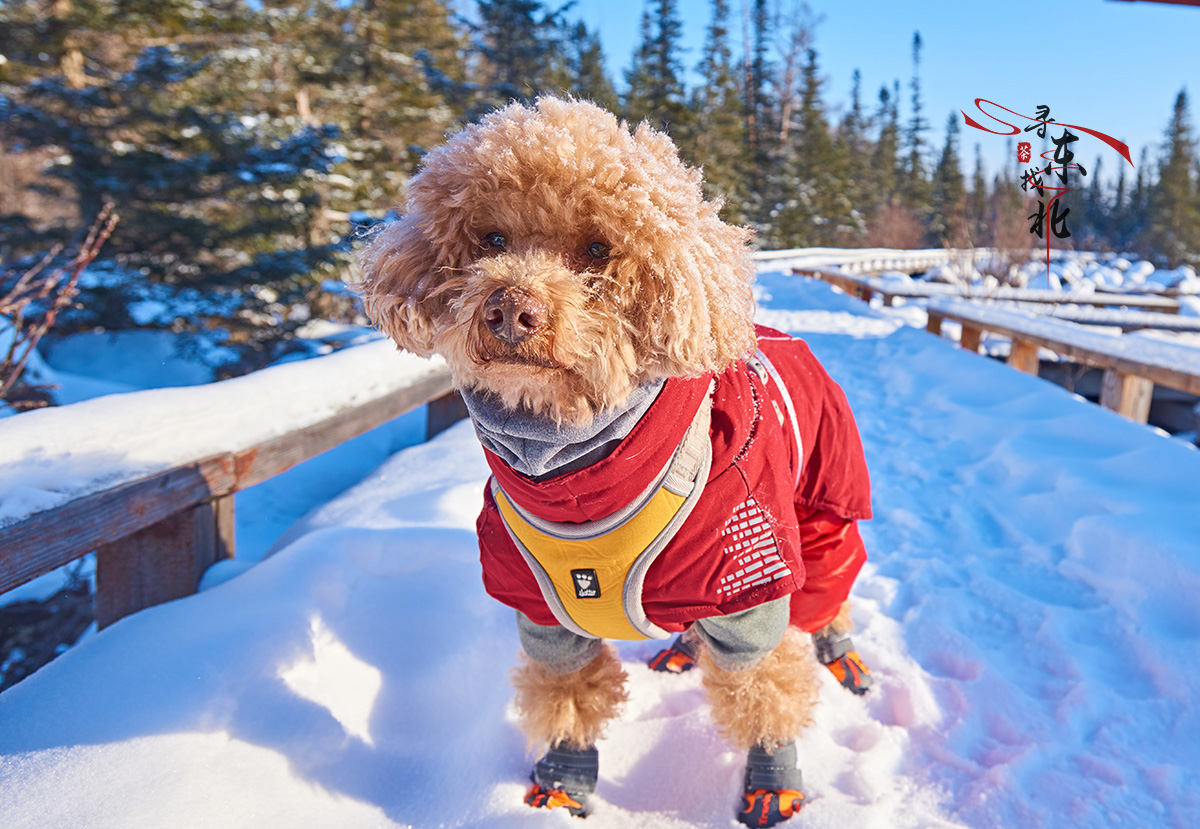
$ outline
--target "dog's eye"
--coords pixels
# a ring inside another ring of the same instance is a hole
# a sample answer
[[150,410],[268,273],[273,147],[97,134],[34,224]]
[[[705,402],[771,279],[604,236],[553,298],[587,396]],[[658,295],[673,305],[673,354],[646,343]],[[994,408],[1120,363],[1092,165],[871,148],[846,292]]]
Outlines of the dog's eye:
[[483,237],[481,245],[486,249],[497,250],[503,251],[506,247],[507,243],[505,236],[499,232],[490,232]]
[[607,260],[610,256],[610,248],[606,245],[600,242],[593,242],[587,246],[587,253],[592,259],[599,260]]

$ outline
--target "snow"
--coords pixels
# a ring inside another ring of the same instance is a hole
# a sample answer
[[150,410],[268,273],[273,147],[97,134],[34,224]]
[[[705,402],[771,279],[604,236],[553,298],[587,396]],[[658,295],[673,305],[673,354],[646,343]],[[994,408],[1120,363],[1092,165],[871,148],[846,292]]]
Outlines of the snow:
[[108,395],[69,406],[36,410],[0,420],[0,528],[77,497],[221,452],[235,452],[321,420],[342,410],[382,396],[440,368],[440,361],[424,360],[396,350],[391,343],[380,340],[317,359],[271,367],[255,374],[206,385]]
[[[872,559],[855,587],[856,644],[873,669],[878,685],[865,699],[851,696],[825,677],[816,724],[799,742],[809,803],[795,825],[805,827],[1188,827],[1200,824],[1200,715],[1191,700],[1200,679],[1200,453],[1050,385],[903,324],[903,313],[873,309],[818,282],[765,273],[759,289],[760,321],[803,335],[849,395],[873,474],[875,519],[862,527]],[[290,530],[277,553],[241,575],[193,596],[123,619],[0,696],[0,807],[6,827],[78,826],[515,827],[576,825],[565,814],[533,812],[520,803],[530,763],[511,708],[507,675],[518,647],[511,612],[486,596],[479,580],[474,524],[488,470],[470,426],[464,422],[431,442],[402,451],[347,492],[323,505]],[[624,643],[620,649],[630,676],[631,703],[601,743],[601,779],[587,827],[730,827],[744,760],[714,734],[696,675],[662,676],[642,667],[655,643]],[[342,373],[373,354],[369,346],[348,350]]]

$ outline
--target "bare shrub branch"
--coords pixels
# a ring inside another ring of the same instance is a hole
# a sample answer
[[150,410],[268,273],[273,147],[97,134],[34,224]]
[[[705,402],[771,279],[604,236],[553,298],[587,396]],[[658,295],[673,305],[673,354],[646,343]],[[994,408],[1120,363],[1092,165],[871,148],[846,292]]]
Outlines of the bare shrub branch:
[[78,283],[81,273],[97,256],[120,219],[109,202],[100,211],[75,255],[68,261],[50,270],[62,252],[62,246],[54,247],[34,265],[16,278],[10,287],[4,288],[4,280],[0,277],[0,317],[5,317],[12,328],[11,340],[5,354],[0,359],[0,400],[5,399],[20,378],[30,356],[40,340],[53,325],[60,311],[69,306],[78,293]]

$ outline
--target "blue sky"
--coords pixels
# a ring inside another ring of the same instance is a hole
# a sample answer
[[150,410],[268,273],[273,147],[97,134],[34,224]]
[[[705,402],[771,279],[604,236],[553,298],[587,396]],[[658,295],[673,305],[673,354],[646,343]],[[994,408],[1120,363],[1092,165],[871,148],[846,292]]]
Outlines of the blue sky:
[[[874,107],[880,85],[901,81],[901,119],[908,118],[912,33],[920,31],[923,42],[921,76],[924,115],[932,127],[928,139],[940,150],[948,115],[963,108],[972,114],[974,98],[983,97],[1032,116],[1037,104],[1049,104],[1052,118],[1106,132],[1129,144],[1136,164],[1142,145],[1160,146],[1178,90],[1187,87],[1194,128],[1200,108],[1200,8],[1114,0],[962,0],[913,3],[877,0],[814,0],[809,5],[824,18],[816,33],[817,58],[827,82],[824,101],[836,115],[848,104],[852,72],[857,68],[862,72],[864,100]],[[645,0],[578,0],[572,13],[600,32],[611,74],[620,88],[639,34],[639,24]],[[686,66],[693,67],[699,59],[710,12],[708,0],[681,0]],[[1007,158],[1005,138],[965,128],[960,139],[966,172],[973,168],[974,144],[979,143],[991,173]],[[1076,145],[1078,158],[1091,171],[1097,155],[1102,156],[1104,177],[1115,176],[1119,156],[1097,140],[1085,136]],[[732,0],[735,35],[740,38],[740,0]],[[794,0],[781,0],[781,8],[794,9]]]

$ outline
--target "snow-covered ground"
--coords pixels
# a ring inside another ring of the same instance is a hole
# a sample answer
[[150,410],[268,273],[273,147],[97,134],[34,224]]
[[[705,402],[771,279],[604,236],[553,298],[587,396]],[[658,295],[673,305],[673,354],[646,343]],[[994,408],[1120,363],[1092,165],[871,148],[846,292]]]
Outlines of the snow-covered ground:
[[[760,283],[760,321],[804,336],[845,389],[858,418],[873,476],[876,518],[863,527],[872,559],[855,588],[856,644],[875,670],[877,688],[860,700],[827,681],[816,723],[799,745],[810,802],[794,825],[806,827],[1192,827],[1200,825],[1200,716],[1192,701],[1200,676],[1200,451],[902,323],[905,311],[874,310],[819,283],[766,273]],[[0,822],[6,827],[81,826],[498,827],[575,826],[567,814],[534,812],[520,803],[530,762],[512,715],[507,675],[518,647],[511,612],[483,594],[472,527],[487,472],[470,426],[460,424],[433,442],[406,449],[291,529],[281,550],[244,574],[190,598],[142,612],[107,629],[0,696]],[[730,827],[743,761],[714,734],[696,675],[662,676],[642,667],[654,643],[622,644],[633,700],[601,745],[601,778],[589,827]]]

